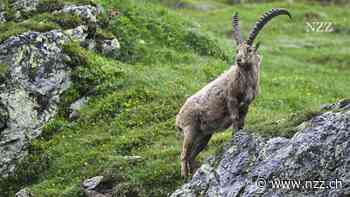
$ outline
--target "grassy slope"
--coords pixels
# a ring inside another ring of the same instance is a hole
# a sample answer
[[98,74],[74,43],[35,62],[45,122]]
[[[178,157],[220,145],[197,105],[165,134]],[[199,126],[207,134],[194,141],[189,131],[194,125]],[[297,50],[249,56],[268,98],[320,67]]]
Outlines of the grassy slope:
[[[290,119],[296,117],[299,112],[314,110],[322,103],[333,102],[340,98],[349,97],[350,87],[347,79],[350,73],[350,67],[348,57],[350,40],[346,39],[349,25],[343,18],[347,13],[346,9],[334,7],[322,7],[315,5],[276,3],[235,7],[223,4],[219,1],[212,3],[216,8],[209,12],[188,9],[172,11],[163,8],[154,0],[156,6],[145,7],[141,1],[137,1],[136,8],[130,1],[120,0],[99,0],[102,4],[121,9],[123,16],[111,22],[110,30],[118,36],[124,51],[118,57],[121,61],[112,60],[77,48],[73,45],[67,46],[69,52],[79,57],[76,63],[84,65],[74,71],[75,85],[66,93],[59,116],[46,127],[42,139],[36,140],[31,149],[30,157],[24,161],[17,177],[11,179],[13,191],[26,184],[39,196],[79,196],[79,183],[82,179],[101,174],[108,175],[112,181],[120,183],[115,189],[118,196],[126,195],[135,192],[142,196],[165,196],[183,183],[179,170],[179,158],[181,138],[176,133],[174,126],[175,115],[185,99],[228,67],[225,54],[232,54],[233,49],[230,37],[230,17],[232,13],[239,10],[242,20],[243,29],[246,33],[258,16],[264,11],[274,7],[288,7],[295,17],[292,23],[285,18],[276,19],[264,30],[258,39],[264,41],[260,50],[263,57],[261,80],[261,94],[251,108],[248,118],[247,127],[255,129],[259,128],[270,135],[276,135],[276,127],[284,129],[290,126]],[[317,9],[322,21],[333,21],[340,30],[340,33],[306,33],[304,13]],[[95,88],[95,93],[88,105],[83,108],[80,119],[74,122],[67,121],[65,107],[80,95],[86,92],[88,88]],[[230,136],[230,132],[216,134],[209,146],[209,150],[201,154],[202,159],[219,148]],[[224,53],[208,38],[215,36]],[[126,156],[141,156],[143,159],[133,159]],[[200,31],[196,30],[199,25]]]

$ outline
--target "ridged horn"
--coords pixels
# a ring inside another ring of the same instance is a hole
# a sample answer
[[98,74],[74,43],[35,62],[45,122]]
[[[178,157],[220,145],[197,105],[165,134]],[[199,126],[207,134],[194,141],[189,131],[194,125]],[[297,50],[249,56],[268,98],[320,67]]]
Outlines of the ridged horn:
[[250,30],[249,36],[247,40],[247,44],[251,46],[259,33],[268,22],[275,17],[281,15],[288,15],[291,20],[292,16],[287,9],[281,8],[275,8],[263,14],[259,20],[255,25],[251,31]]
[[236,42],[237,45],[241,44],[243,41],[243,37],[240,30],[239,21],[238,12],[236,12],[232,18],[233,32],[233,37]]

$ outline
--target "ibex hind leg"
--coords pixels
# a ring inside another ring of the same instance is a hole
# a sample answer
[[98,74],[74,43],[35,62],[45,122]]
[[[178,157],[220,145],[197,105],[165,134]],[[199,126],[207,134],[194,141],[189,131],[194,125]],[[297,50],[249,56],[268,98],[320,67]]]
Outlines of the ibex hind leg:
[[195,160],[195,159],[200,152],[206,147],[212,136],[212,134],[207,135],[201,134],[195,139],[194,147],[193,145],[192,151],[190,155],[189,161],[190,173],[193,174],[194,174],[197,169],[199,166],[199,165]]
[[189,175],[190,168],[189,163],[190,155],[192,151],[194,145],[194,141],[197,137],[198,135],[198,131],[193,126],[189,126],[183,129],[184,133],[184,137],[182,150],[181,157],[181,176],[186,177]]

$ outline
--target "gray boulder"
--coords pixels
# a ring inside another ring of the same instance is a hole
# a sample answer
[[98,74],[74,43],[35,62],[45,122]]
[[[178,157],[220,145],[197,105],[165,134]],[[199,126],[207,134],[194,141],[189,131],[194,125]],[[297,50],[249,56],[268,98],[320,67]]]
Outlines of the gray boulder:
[[102,181],[104,177],[102,176],[98,176],[94,177],[87,179],[83,181],[82,185],[84,189],[91,190],[96,189],[96,188]]
[[79,118],[80,114],[80,112],[81,108],[85,106],[89,99],[88,97],[83,97],[79,99],[71,104],[69,108],[69,113],[70,111],[69,118],[70,120],[74,120],[78,118]]
[[113,57],[115,56],[117,51],[120,49],[120,45],[118,40],[117,39],[113,39],[111,40],[103,40],[101,41],[100,52],[101,53],[106,56]]
[[[82,17],[85,22],[79,26],[65,31],[59,30],[55,30],[44,33],[34,32],[27,32],[20,35],[11,37],[0,44],[0,65],[8,65],[8,70],[4,75],[5,80],[0,80],[0,177],[5,177],[14,171],[16,162],[26,154],[26,149],[32,140],[41,134],[41,129],[50,119],[56,115],[57,109],[61,94],[69,87],[71,82],[70,77],[71,68],[66,63],[69,58],[62,50],[62,45],[73,40],[77,41],[81,43],[92,40],[96,42],[89,34],[91,34],[91,24],[96,24],[96,16],[102,9],[88,5],[82,6],[69,5],[57,12],[76,14]],[[36,0],[17,0],[12,2],[11,6],[17,10],[21,10],[31,11],[38,5]],[[106,46],[106,53],[113,51],[113,46]]]
[[331,196],[333,197],[350,195],[350,100],[344,100],[327,108],[329,111],[315,117],[297,127],[298,131],[291,139],[279,137],[268,139],[253,135],[245,131],[237,132],[233,138],[225,147],[222,154],[210,158],[200,167],[191,180],[173,193],[171,197],[189,197],[206,196],[210,197],[261,196],[267,197],[288,196],[292,197],[313,196],[318,197]]
[[81,19],[89,23],[96,23],[97,21],[96,15],[97,16],[101,10],[96,7],[89,5],[66,5],[63,9],[58,12],[60,12],[74,14],[80,16]]
[[84,180],[81,186],[85,197],[110,197],[115,196],[112,194],[113,190],[107,180],[104,176],[97,176],[95,177],[94,177]]
[[68,58],[62,53],[61,45],[65,42],[69,41],[69,37],[61,31],[57,30],[44,33],[30,32],[8,39],[0,45],[0,64],[10,65],[6,83],[0,85],[0,99],[3,104],[3,110],[8,112],[6,124],[6,128],[0,133],[0,175],[5,176],[14,169],[14,164],[17,159],[23,156],[23,151],[31,140],[40,135],[42,126],[56,114],[57,106],[60,94],[69,87],[70,81],[69,73],[70,69],[63,61]]
[[28,190],[30,189],[25,188],[23,189],[22,189],[15,194],[16,196],[17,197],[33,197],[32,193]]
[[31,12],[36,10],[39,3],[39,0],[15,0],[10,3],[11,8],[20,12],[24,12],[26,13]]

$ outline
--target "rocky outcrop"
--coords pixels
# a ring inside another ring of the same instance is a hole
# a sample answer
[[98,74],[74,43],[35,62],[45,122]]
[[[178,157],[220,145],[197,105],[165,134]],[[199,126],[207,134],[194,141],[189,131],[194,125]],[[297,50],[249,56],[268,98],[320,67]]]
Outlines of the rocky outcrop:
[[80,18],[86,22],[91,23],[96,23],[97,21],[96,17],[101,11],[101,9],[90,5],[79,5],[81,6],[73,5],[68,5],[58,12],[60,12],[72,14],[78,15]]
[[61,31],[56,30],[45,33],[29,32],[9,39],[0,45],[0,63],[8,65],[9,69],[7,79],[0,87],[0,100],[3,104],[4,110],[8,112],[8,117],[6,122],[1,123],[7,127],[0,133],[0,174],[5,175],[13,170],[15,161],[22,156],[23,150],[28,144],[30,140],[39,136],[41,127],[51,118],[55,115],[60,94],[69,87],[70,83],[69,73],[71,69],[64,63],[68,57],[62,52],[61,45],[65,42],[69,41],[69,37]]
[[30,189],[25,188],[23,189],[22,189],[16,193],[16,197],[33,197],[32,193],[28,190]]
[[10,3],[11,8],[17,11],[20,16],[21,14],[22,13],[28,13],[36,10],[39,3],[39,0],[14,0],[16,1],[12,1],[12,3]]
[[344,100],[336,104],[324,106],[324,108],[330,110],[321,114],[302,124],[297,127],[298,131],[291,139],[280,137],[270,139],[266,139],[250,134],[245,131],[241,131],[235,134],[233,138],[225,147],[222,154],[209,158],[198,170],[190,181],[172,194],[171,197],[189,197],[206,196],[210,197],[261,196],[267,197],[284,196],[296,197],[301,196],[330,196],[334,197],[339,196],[346,196],[350,195],[350,100]]
[[[93,37],[89,37],[90,31],[89,26],[93,23],[96,28],[98,22],[96,18],[100,8],[96,8],[90,5],[83,5],[79,6],[69,5],[60,10],[56,11],[79,15],[84,20],[80,26],[67,30],[53,30],[45,33],[33,32],[27,32],[21,35],[11,37],[0,44],[0,65],[6,65],[8,68],[4,80],[0,80],[0,177],[5,177],[15,169],[16,162],[25,155],[25,151],[31,140],[37,137],[41,134],[41,129],[56,113],[61,94],[69,87],[71,82],[70,77],[71,68],[66,63],[69,58],[62,50],[63,44],[75,40],[81,43],[90,42],[96,42]],[[38,1],[26,0],[12,1],[11,6],[16,8],[20,12],[35,9]],[[101,53],[115,51],[119,48],[119,43],[112,46],[108,45],[100,51]],[[115,38],[111,40],[99,40],[99,42],[114,42]]]

